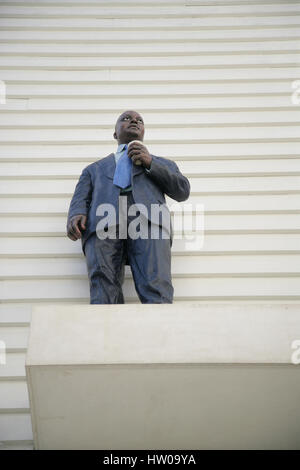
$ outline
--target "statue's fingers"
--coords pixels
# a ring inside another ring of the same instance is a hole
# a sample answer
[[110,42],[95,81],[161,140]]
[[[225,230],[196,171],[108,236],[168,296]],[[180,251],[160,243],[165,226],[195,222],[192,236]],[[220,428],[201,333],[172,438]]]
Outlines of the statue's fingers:
[[78,227],[78,225],[79,219],[76,219],[72,221],[71,220],[72,234],[78,238],[82,237],[81,236],[81,233]]
[[82,229],[85,230],[86,228],[86,221],[87,217],[86,216],[82,216],[80,219],[80,224]]

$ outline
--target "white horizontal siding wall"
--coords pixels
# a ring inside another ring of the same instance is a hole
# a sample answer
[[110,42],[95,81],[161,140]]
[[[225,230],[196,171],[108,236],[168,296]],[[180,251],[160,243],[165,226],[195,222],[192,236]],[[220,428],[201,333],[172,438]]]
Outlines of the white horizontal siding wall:
[[[115,150],[116,142],[112,136],[116,118],[126,109],[137,109],[143,116],[146,124],[145,143],[151,152],[174,160],[190,180],[192,191],[189,202],[204,204],[205,218],[204,248],[196,252],[187,252],[181,240],[174,240],[172,268],[176,300],[233,301],[300,300],[300,106],[292,103],[292,83],[300,77],[300,1],[207,0],[123,1],[114,2],[71,0],[56,2],[50,0],[24,1],[0,3],[0,78],[7,84],[7,101],[0,105],[0,179],[0,246],[1,268],[0,340],[5,341],[7,349],[7,364],[0,366],[0,442],[31,448],[32,434],[24,364],[32,304],[39,302],[90,302],[86,268],[79,241],[74,244],[65,235],[66,214],[74,188],[83,167]],[[130,272],[126,271],[125,294],[127,302],[138,302]]]

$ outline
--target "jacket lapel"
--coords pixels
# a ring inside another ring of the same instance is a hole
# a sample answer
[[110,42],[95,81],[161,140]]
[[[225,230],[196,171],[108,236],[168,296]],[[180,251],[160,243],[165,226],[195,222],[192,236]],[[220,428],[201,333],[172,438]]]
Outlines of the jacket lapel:
[[133,177],[139,174],[144,172],[144,169],[142,165],[137,165],[133,164],[132,167],[132,177]]
[[116,166],[114,153],[112,153],[103,159],[104,160],[106,161],[103,164],[103,171],[106,176],[111,179],[113,179],[115,171]]

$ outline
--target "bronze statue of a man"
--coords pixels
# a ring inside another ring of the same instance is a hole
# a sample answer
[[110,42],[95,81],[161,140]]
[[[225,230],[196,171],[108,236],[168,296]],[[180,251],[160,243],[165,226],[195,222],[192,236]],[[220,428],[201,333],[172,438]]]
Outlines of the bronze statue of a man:
[[[172,303],[174,290],[172,285],[171,268],[172,224],[163,223],[156,217],[158,213],[170,215],[165,202],[165,194],[177,201],[185,201],[190,195],[190,184],[187,178],[183,176],[175,162],[149,153],[148,149],[142,143],[144,136],[144,121],[138,112],[129,109],[120,115],[115,126],[114,137],[118,143],[117,151],[89,165],[83,169],[69,207],[67,226],[67,235],[72,240],[81,239],[83,252],[86,258],[90,288],[90,304],[101,304],[124,303],[123,288],[125,264],[130,265],[137,293],[142,303]],[[137,212],[143,229],[141,237],[132,227],[137,228],[135,217]],[[113,214],[107,216],[111,207]],[[126,232],[124,236],[124,219]]]

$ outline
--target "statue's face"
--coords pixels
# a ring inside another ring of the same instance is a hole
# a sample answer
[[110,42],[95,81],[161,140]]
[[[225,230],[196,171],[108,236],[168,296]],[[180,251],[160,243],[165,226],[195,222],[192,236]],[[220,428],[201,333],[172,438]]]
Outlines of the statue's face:
[[144,122],[140,114],[135,111],[127,111],[123,113],[118,119],[115,126],[114,138],[118,141],[119,144],[124,143],[128,143],[134,140],[143,140],[144,134]]

